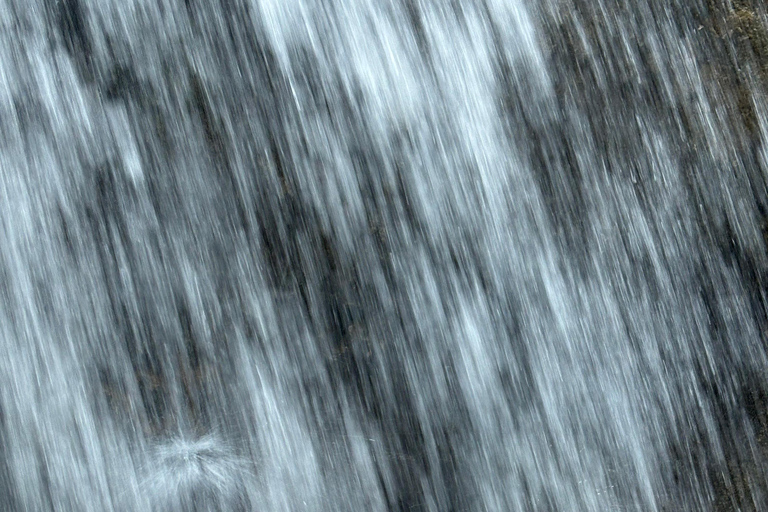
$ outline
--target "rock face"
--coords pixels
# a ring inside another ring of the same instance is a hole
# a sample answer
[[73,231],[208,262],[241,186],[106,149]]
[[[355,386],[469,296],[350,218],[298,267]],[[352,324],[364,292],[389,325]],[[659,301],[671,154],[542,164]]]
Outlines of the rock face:
[[239,0],[0,0],[0,510],[177,511],[633,510],[768,510],[765,433],[768,422],[766,276],[766,94],[768,55],[766,12],[758,2],[625,1]]

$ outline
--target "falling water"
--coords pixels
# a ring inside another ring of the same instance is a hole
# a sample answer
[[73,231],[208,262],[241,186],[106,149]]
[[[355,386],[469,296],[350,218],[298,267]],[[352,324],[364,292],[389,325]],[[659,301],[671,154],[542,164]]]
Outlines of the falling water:
[[0,509],[11,511],[542,511],[768,511],[768,259],[764,234],[768,212],[768,16],[758,0],[0,0]]

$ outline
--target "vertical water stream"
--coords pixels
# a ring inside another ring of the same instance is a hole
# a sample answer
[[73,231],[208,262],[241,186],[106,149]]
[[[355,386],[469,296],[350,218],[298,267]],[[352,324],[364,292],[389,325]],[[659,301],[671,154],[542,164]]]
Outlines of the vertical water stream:
[[766,308],[766,88],[768,81],[768,18],[759,3],[742,0],[596,0],[0,0],[0,510],[23,511],[613,511],[765,510],[768,506]]

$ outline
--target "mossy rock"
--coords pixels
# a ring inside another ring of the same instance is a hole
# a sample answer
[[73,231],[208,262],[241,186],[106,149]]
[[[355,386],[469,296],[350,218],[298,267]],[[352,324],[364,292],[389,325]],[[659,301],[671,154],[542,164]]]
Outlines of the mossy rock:
[[[743,8],[737,10],[730,16],[729,20],[735,34],[740,39],[739,43],[747,43],[753,54],[759,71],[763,80],[764,84],[768,84],[768,27],[755,11]],[[746,51],[742,50],[743,56],[747,57],[748,48]]]

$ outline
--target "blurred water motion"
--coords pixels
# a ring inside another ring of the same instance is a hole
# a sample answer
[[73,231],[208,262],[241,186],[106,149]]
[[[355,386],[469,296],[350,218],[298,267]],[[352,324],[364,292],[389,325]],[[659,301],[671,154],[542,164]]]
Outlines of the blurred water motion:
[[0,509],[39,511],[639,511],[767,510],[766,249],[766,88],[768,77],[768,23],[760,3],[744,1],[422,0],[0,0]]

